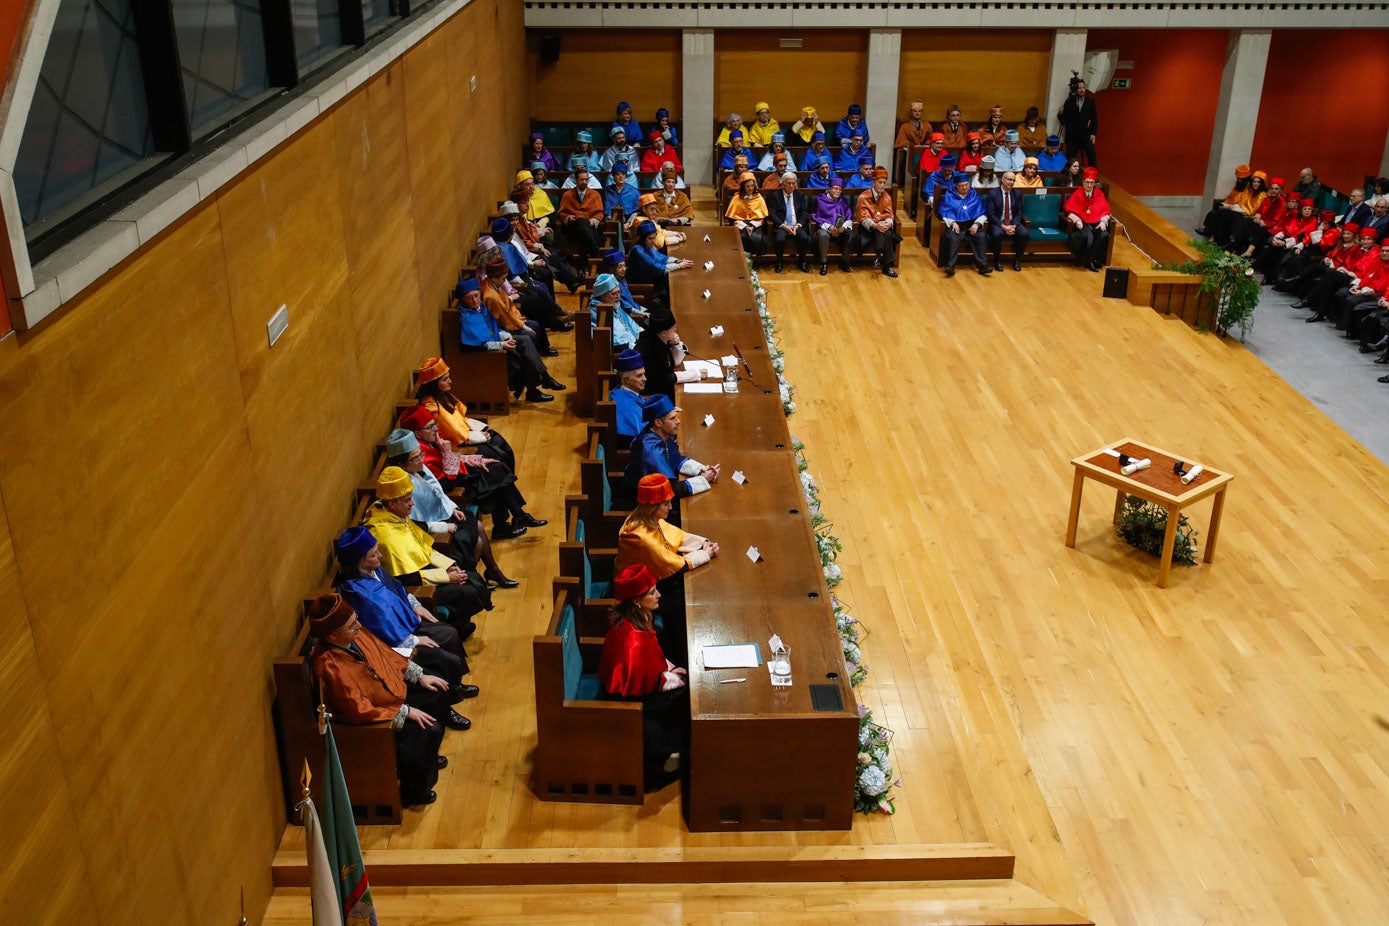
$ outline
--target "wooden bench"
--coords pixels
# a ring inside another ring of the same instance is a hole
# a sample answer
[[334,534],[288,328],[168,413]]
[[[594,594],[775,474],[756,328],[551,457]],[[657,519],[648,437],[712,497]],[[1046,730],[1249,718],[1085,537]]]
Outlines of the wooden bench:
[[471,350],[463,347],[461,339],[461,323],[457,309],[446,307],[439,315],[440,356],[448,365],[453,376],[453,394],[469,407],[471,413],[474,409],[492,415],[508,415],[510,407],[510,391],[506,351]]
[[585,457],[580,463],[581,493],[576,499],[582,499],[579,503],[589,536],[594,544],[605,547],[616,547],[618,534],[630,511],[613,508],[613,493],[609,476],[607,455],[598,435],[591,432]]
[[[1030,263],[1039,260],[1072,261],[1066,224],[1061,214],[1062,205],[1075,188],[1054,187],[1023,190],[1024,213],[1029,222],[1030,239],[1024,258]],[[927,248],[933,260],[940,266],[941,255],[940,244],[944,226],[939,213],[945,197],[938,197],[933,206],[931,221],[917,223],[917,237]],[[1121,233],[1121,221],[1116,213],[1110,227],[1111,232],[1104,260],[1105,265],[1113,263],[1114,241]],[[968,249],[962,246],[962,252]]]
[[602,649],[602,637],[581,637],[567,588],[556,592],[546,633],[534,637],[533,652],[537,739],[533,765],[535,794],[542,801],[643,804],[642,707],[638,702],[599,700],[600,687],[595,671]]
[[580,508],[577,504],[566,505],[566,534],[558,549],[558,576],[554,581],[556,590],[563,588],[570,590],[569,601],[575,606],[579,631],[583,636],[601,636],[607,631],[609,610],[618,602],[611,596],[616,548],[588,547],[586,528]]

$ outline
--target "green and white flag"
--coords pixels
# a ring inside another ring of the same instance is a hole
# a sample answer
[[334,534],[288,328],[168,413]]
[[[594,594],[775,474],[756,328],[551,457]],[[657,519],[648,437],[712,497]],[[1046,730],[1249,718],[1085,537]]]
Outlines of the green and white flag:
[[323,797],[326,814],[322,821],[326,854],[335,874],[335,887],[343,922],[348,926],[379,926],[368,879],[358,840],[351,805],[330,723],[326,727],[324,742],[326,764]]

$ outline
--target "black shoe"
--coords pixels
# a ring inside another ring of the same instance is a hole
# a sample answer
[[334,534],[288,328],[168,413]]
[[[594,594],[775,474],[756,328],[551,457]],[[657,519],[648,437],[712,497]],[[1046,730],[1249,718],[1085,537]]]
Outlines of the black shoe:
[[846,259],[840,263],[840,270],[845,273],[852,273],[852,268],[850,262]]
[[987,276],[991,275],[993,271],[986,265],[984,266],[976,267],[977,273],[982,276]]
[[1387,374],[1378,378],[1377,382],[1384,383],[1389,383],[1389,374]]
[[547,357],[555,357],[559,356],[559,351],[552,347],[547,347],[540,351],[540,355]]
[[951,267],[946,268],[945,274],[947,278],[953,277],[955,275],[956,271],[955,267],[951,266]]
[[460,642],[465,642],[475,634],[477,627],[475,622],[470,620],[461,628],[457,628],[459,633]]
[[551,377],[547,377],[547,379],[541,383],[541,387],[555,391],[564,391],[568,388],[566,385],[559,382]]
[[819,275],[826,276],[828,272],[828,263],[821,263],[819,271]]
[[798,262],[798,267],[801,272],[809,272],[810,268],[809,260],[805,258],[801,258]]
[[523,525],[517,524],[505,524],[498,526],[494,526],[492,533],[492,539],[497,540],[502,540],[511,539],[522,536],[527,532],[527,528]]
[[524,510],[521,514],[514,517],[512,523],[518,525],[528,528],[537,528],[546,526],[549,522],[544,519],[539,519]]
[[518,386],[514,389],[512,394],[515,399],[519,400],[525,391],[525,387],[523,386]]
[[573,322],[558,322],[549,328],[551,331],[562,332],[572,331],[575,326]]
[[1359,348],[1359,352],[1363,354],[1375,353],[1377,351],[1381,349],[1381,347],[1362,344]]
[[1004,270],[1001,259],[996,259],[994,263],[994,270],[1001,273]]
[[442,755],[436,756],[435,767],[438,770],[442,770],[448,767],[449,761],[447,757]]
[[1019,259],[1015,259],[1012,264],[1012,269],[1016,272],[1022,272],[1022,264]]
[[1306,303],[1301,300],[1299,300],[1293,303],[1292,303],[1290,307],[1296,309],[1305,309],[1310,307]]
[[554,401],[555,397],[551,395],[541,392],[539,389],[533,388],[526,391],[526,397],[527,401],[542,403]]
[[1098,262],[1091,262],[1088,269],[1092,272],[1099,272],[1103,269],[1101,264]]
[[1207,231],[1203,227],[1199,227],[1195,229],[1195,234],[1203,237],[1207,236]]
[[783,260],[779,258],[775,261],[774,268],[774,272],[778,274],[783,273]]
[[463,700],[474,698],[478,696],[480,690],[477,685],[465,684],[461,684],[450,689],[450,703],[453,704]]
[[1389,352],[1377,358],[1373,361],[1376,364],[1389,364]]
[[401,796],[402,805],[407,806],[423,806],[433,804],[437,799],[436,791],[428,790],[418,794],[408,794],[403,792]]
[[1319,312],[1304,320],[1307,323],[1314,323],[1323,321],[1328,318],[1325,314]]
[[883,275],[894,279],[900,277],[895,268],[889,266],[882,270]]
[[471,720],[455,711],[450,709],[447,717],[444,722],[449,729],[461,731],[465,731],[470,729],[472,725]]
[[505,589],[512,589],[520,586],[520,581],[500,576],[489,571],[484,573],[484,579],[495,587]]

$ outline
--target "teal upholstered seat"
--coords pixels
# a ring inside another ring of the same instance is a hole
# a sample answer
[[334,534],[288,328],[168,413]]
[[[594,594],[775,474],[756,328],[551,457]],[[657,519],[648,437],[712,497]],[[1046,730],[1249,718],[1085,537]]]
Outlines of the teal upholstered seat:
[[583,662],[579,647],[573,607],[566,605],[561,615],[557,630],[562,642],[564,677],[564,692],[566,700],[596,700],[600,692],[599,680],[595,674],[583,674]]
[[1038,241],[1066,240],[1067,234],[1062,225],[1060,217],[1061,196],[1052,194],[1038,195],[1034,193],[1024,193],[1024,212],[1029,224],[1029,232],[1032,239]]
[[586,530],[582,519],[577,519],[575,523],[576,541],[582,545],[583,574],[583,585],[586,599],[599,599],[608,597],[612,587],[611,580],[594,580],[592,562],[588,554],[585,536]]

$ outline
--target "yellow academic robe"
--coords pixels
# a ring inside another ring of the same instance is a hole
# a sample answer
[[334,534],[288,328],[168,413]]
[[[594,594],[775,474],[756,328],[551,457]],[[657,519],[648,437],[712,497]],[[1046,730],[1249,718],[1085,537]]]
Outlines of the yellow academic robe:
[[679,553],[679,548],[685,537],[685,532],[663,520],[658,522],[658,530],[654,530],[629,518],[621,528],[618,540],[618,549],[614,565],[614,574],[620,573],[626,566],[640,564],[646,566],[658,581],[678,573],[686,564],[684,557]]
[[557,211],[546,190],[536,187],[533,191],[527,210],[526,218],[534,222],[552,214]]
[[777,120],[771,119],[765,127],[755,120],[750,124],[744,125],[745,143],[752,146],[765,147],[772,143],[772,135],[781,129]]
[[424,580],[430,584],[448,584],[447,569],[455,564],[452,560],[434,550],[432,536],[409,519],[399,517],[387,510],[379,499],[369,507],[363,519],[363,525],[367,527],[377,542],[382,558],[382,566],[389,575],[398,576],[419,572]]

